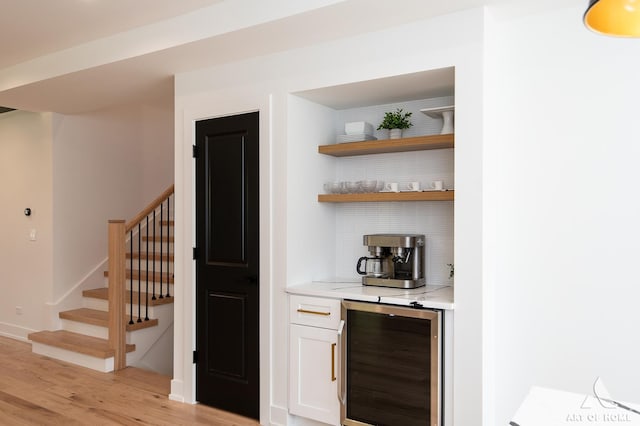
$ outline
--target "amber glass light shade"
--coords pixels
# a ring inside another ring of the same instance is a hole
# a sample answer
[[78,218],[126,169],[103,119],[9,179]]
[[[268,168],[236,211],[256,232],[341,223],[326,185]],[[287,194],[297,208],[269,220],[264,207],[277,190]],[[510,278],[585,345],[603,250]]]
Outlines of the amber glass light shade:
[[584,16],[584,23],[589,29],[602,34],[625,37],[640,37],[640,0],[590,0],[590,4]]

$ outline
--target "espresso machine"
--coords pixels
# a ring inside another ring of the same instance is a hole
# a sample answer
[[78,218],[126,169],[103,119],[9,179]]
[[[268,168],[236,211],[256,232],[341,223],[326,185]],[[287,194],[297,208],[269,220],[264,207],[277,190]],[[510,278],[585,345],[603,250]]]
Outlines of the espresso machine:
[[406,289],[420,287],[426,285],[425,270],[425,236],[416,234],[372,234],[363,236],[363,244],[367,246],[371,257],[361,257],[358,261],[356,269],[359,274],[363,275],[362,280],[363,285],[402,288]]

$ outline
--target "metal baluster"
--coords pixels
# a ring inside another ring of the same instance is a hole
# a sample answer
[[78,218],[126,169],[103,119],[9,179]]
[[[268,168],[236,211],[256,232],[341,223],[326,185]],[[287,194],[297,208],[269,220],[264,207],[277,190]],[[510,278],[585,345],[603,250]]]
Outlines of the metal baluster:
[[169,233],[171,217],[170,212],[170,201],[171,195],[167,199],[167,214],[168,218],[167,223],[167,234],[168,238],[167,247],[167,292],[166,297],[170,297],[170,276],[171,278],[170,269],[171,264],[170,257],[170,252],[169,248],[170,244],[170,231]]
[[133,281],[133,250],[134,252],[133,245],[133,228],[130,232],[130,254],[131,252],[130,259],[130,281],[130,319],[129,324],[134,324],[133,317],[133,286],[134,288]]
[[153,267],[152,281],[153,291],[152,300],[156,300],[155,280],[156,264],[156,211],[154,208],[153,215],[153,254],[154,258]]
[[164,244],[163,235],[163,202],[160,205],[160,293],[159,298],[162,299],[164,298],[163,293],[163,248]]
[[141,268],[141,221],[138,224],[138,248],[139,252],[138,257],[138,310],[138,317],[137,322],[142,322],[141,317],[141,302],[140,298],[141,290],[141,281],[142,277]]
[[149,214],[146,217],[146,275],[145,302],[145,321],[149,321],[148,312],[149,309],[148,304],[149,276],[149,259],[150,255],[149,252]]

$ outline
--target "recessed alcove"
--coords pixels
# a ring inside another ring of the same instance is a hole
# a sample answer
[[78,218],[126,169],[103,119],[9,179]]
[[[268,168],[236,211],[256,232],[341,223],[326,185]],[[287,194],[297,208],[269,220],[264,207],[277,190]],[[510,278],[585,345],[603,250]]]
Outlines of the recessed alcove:
[[[318,194],[325,194],[324,183],[332,181],[353,181],[372,179],[401,183],[417,181],[426,189],[432,181],[443,180],[447,189],[453,190],[455,186],[454,149],[450,147],[445,148],[375,154],[351,155],[338,158],[318,153],[318,146],[335,144],[337,136],[344,133],[344,123],[354,121],[367,121],[377,128],[385,112],[401,108],[412,113],[411,120],[414,125],[403,133],[405,137],[440,134],[442,120],[429,117],[421,113],[421,109],[455,104],[455,68],[448,67],[439,69],[363,81],[291,93],[288,102],[288,153],[297,161],[289,166],[289,172],[305,178],[288,180],[288,199],[292,201],[292,215],[317,220],[318,232],[314,235],[319,247],[329,247],[332,255],[318,249],[316,257],[320,265],[314,265],[313,279],[347,278],[358,279],[355,269],[356,259],[367,254],[362,242],[362,235],[374,233],[418,233],[427,235],[426,265],[427,283],[439,285],[452,285],[447,264],[453,263],[454,202],[451,197],[441,197],[436,201],[424,201],[424,197],[402,197],[421,201],[318,203]],[[375,130],[373,134],[378,140],[388,139],[387,130]]]

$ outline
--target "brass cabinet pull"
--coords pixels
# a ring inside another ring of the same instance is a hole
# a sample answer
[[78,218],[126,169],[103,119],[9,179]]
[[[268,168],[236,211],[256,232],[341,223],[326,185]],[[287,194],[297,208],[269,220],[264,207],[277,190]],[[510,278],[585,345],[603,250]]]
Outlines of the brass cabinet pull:
[[331,346],[331,363],[332,361],[331,370],[331,381],[336,381],[337,379],[335,373],[335,353],[336,343],[332,343]]
[[329,316],[332,314],[329,312],[324,312],[316,311],[301,309],[297,309],[297,312],[300,313],[310,314],[317,315],[325,316]]

